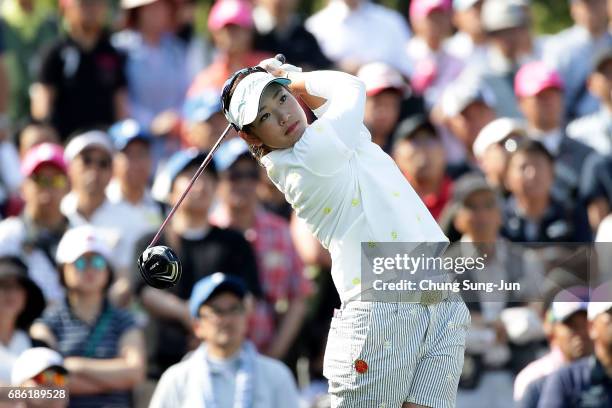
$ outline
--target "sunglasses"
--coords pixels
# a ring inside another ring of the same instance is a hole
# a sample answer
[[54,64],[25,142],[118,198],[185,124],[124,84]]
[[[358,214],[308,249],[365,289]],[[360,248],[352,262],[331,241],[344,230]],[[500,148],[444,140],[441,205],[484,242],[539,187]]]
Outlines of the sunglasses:
[[97,160],[92,157],[88,155],[82,155],[82,159],[83,163],[86,167],[90,167],[94,165],[100,169],[105,170],[110,169],[112,162],[110,158],[106,158],[100,159]]
[[[221,99],[223,112],[225,116],[229,121],[229,111],[231,100],[231,91],[233,87],[237,80],[255,72],[267,72],[264,68],[257,66],[253,67],[248,67],[237,71],[227,80],[223,86]],[[237,131],[241,130],[235,123],[231,123],[232,127]]]
[[249,171],[230,171],[228,175],[228,177],[230,181],[250,180],[258,180],[259,178],[259,171],[257,170],[253,170]]
[[62,387],[66,385],[66,374],[53,370],[45,370],[34,377],[33,380],[37,385],[51,385],[55,386]]
[[100,255],[94,255],[89,258],[82,256],[77,259],[74,263],[75,268],[80,272],[82,272],[86,270],[88,266],[95,270],[100,271],[106,269],[107,263],[105,259]]
[[31,178],[38,187],[43,188],[63,189],[67,187],[67,180],[66,176],[58,174],[50,177],[46,176],[38,175],[33,175]]

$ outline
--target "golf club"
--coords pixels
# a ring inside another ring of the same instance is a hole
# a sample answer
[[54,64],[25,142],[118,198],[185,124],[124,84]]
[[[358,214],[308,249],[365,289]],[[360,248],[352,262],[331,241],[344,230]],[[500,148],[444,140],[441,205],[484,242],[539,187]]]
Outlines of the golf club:
[[[188,185],[161,225],[159,229],[148,246],[143,252],[138,259],[138,266],[142,279],[150,286],[160,289],[165,289],[174,286],[180,279],[182,272],[182,268],[180,260],[175,252],[170,247],[161,245],[155,245],[158,241],[166,226],[177,210],[191,189],[195,182],[204,171],[218,148],[233,125],[229,124],[218,139],[193,176]],[[282,63],[285,63],[285,58],[283,54],[278,54],[274,57]]]

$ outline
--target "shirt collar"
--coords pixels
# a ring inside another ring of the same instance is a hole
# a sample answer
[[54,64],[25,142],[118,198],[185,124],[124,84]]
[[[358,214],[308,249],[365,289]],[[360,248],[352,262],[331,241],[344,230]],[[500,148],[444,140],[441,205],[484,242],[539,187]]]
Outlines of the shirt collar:
[[540,131],[536,130],[532,131],[532,136],[537,140],[543,144],[546,148],[553,156],[557,156],[559,154],[561,146],[563,139],[563,134],[559,128],[551,131],[545,132]]

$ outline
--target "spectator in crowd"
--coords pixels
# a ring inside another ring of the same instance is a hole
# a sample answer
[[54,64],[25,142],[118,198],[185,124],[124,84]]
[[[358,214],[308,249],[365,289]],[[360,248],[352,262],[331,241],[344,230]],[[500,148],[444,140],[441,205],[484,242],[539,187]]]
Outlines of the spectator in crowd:
[[287,61],[308,71],[328,68],[332,62],[323,54],[319,45],[313,34],[307,31],[302,20],[296,13],[297,0],[257,0],[253,14],[254,22],[257,33],[255,37],[254,45],[256,49],[274,54],[279,52],[286,56]]
[[184,42],[186,46],[186,65],[189,78],[193,78],[213,61],[214,55],[214,48],[207,32],[205,36],[198,28],[201,21],[201,15],[198,11],[199,4],[195,1],[179,1],[176,16],[175,32],[178,38]]
[[75,136],[66,146],[65,157],[68,163],[68,175],[70,180],[71,190],[63,199],[61,203],[61,212],[69,221],[70,226],[77,226],[88,224],[98,227],[113,250],[113,258],[116,268],[125,270],[134,263],[133,256],[134,231],[130,231],[131,221],[134,216],[128,207],[121,203],[111,203],[105,193],[112,176],[114,148],[107,133],[95,130]]
[[30,103],[29,90],[31,83],[35,81],[41,58],[40,50],[47,46],[51,41],[55,40],[59,33],[57,19],[49,3],[33,0],[5,0],[0,9],[0,25],[4,46],[4,61],[9,80],[9,96],[8,117],[13,125],[30,116]]
[[[154,141],[134,119],[127,119],[113,125],[109,130],[109,135],[113,141],[115,153],[113,157],[113,179],[106,188],[106,195],[109,203],[126,209],[132,215],[122,221],[122,243],[130,248],[127,251],[130,256],[134,253],[136,242],[144,235],[156,230],[163,220],[165,213],[163,204],[153,199],[150,191],[149,184],[152,168],[151,145]],[[125,274],[121,277],[121,283],[114,287],[113,300],[117,300],[121,304],[126,301],[129,293],[131,277],[128,275],[132,268],[126,268],[117,272]]]
[[507,191],[504,182],[506,175],[509,155],[521,140],[526,137],[526,131],[523,123],[518,120],[504,117],[496,119],[483,127],[474,142],[473,147],[474,155],[489,184],[505,197]]
[[199,73],[189,88],[187,96],[191,97],[201,92],[205,89],[212,88],[220,93],[224,83],[231,74],[238,70],[248,66],[256,66],[260,61],[272,56],[272,54],[256,51],[253,46],[255,32],[250,3],[246,0],[225,0],[215,2],[209,13],[208,26],[218,53],[212,64]]
[[519,145],[509,158],[505,185],[510,193],[504,209],[504,218],[503,236],[514,242],[590,242],[592,238],[591,232],[586,212],[583,206],[576,202],[573,207],[555,197],[552,192],[554,177],[554,158],[542,143],[529,139]]
[[267,210],[289,221],[291,220],[293,212],[291,205],[286,200],[282,194],[271,181],[268,177],[260,177],[260,180],[258,184],[257,193],[259,199],[263,207]]
[[598,106],[597,100],[587,91],[587,78],[593,70],[592,62],[594,56],[599,50],[612,44],[612,35],[608,30],[608,17],[606,5],[606,0],[570,0],[570,12],[575,25],[558,33],[548,40],[543,50],[543,59],[558,71],[566,86],[565,95],[565,116],[569,120],[595,112]]
[[61,278],[67,293],[65,301],[46,310],[42,318],[33,324],[30,331],[33,338],[40,340],[59,352],[64,358],[64,365],[70,374],[69,390],[71,406],[129,406],[133,388],[141,382],[146,371],[144,337],[133,316],[128,312],[114,308],[108,300],[108,290],[113,280],[112,253],[98,230],[91,226],[85,225],[68,230],[58,245],[57,256]]
[[17,257],[2,255],[0,259],[0,310],[3,310],[0,314],[0,385],[7,386],[11,384],[11,371],[18,356],[24,351],[32,347],[33,343],[28,333],[31,324],[43,311],[45,307],[44,297],[40,289],[28,276],[27,266]]
[[107,0],[61,0],[60,5],[67,28],[67,35],[53,43],[43,56],[39,75],[32,89],[31,113],[34,118],[40,120],[49,120],[57,130],[64,142],[75,131],[96,126],[109,125],[127,115],[127,99],[125,71],[125,61],[122,55],[111,45],[109,35],[103,27],[109,9]]
[[408,42],[406,46],[408,57],[414,66],[411,76],[411,84],[414,92],[423,96],[427,108],[431,108],[439,98],[444,90],[460,73],[463,68],[461,61],[450,54],[444,46],[445,40],[452,34],[451,15],[451,0],[413,0],[410,4],[409,16],[415,35]]
[[331,0],[324,8],[313,15],[306,20],[306,27],[316,38],[324,54],[341,69],[347,72],[355,73],[361,65],[371,62],[383,62],[397,69],[405,76],[409,76],[412,70],[403,46],[409,39],[411,34],[404,17],[395,11],[368,0]]
[[518,108],[513,86],[515,76],[520,67],[527,62],[540,59],[541,47],[540,42],[535,39],[531,31],[531,21],[528,6],[522,2],[509,0],[510,1],[486,1],[482,9],[482,25],[486,33],[488,45],[482,59],[478,59],[468,66],[462,74],[461,79],[473,76],[492,92],[495,102],[495,109],[498,116],[517,118],[521,118],[522,114]]
[[600,50],[596,55],[593,62],[593,69],[587,81],[587,86],[590,93],[600,101],[600,106],[597,112],[576,119],[569,124],[567,128],[567,132],[568,136],[589,146],[602,155],[611,156],[612,150],[612,44]]
[[[151,376],[156,379],[170,366],[180,361],[188,350],[192,329],[187,302],[194,284],[201,278],[219,271],[244,278],[250,290],[255,296],[260,297],[262,292],[259,281],[255,256],[250,245],[239,232],[210,225],[208,220],[209,210],[215,197],[218,176],[213,160],[195,183],[162,235],[159,244],[171,246],[180,258],[183,266],[181,279],[175,287],[164,291],[145,286],[140,293],[143,305],[154,319],[151,323]],[[170,158],[166,165],[157,176],[153,188],[153,197],[172,206],[176,203],[206,155],[194,149],[180,151]],[[142,238],[138,243],[134,259],[147,247],[154,234],[150,234]],[[135,263],[133,276],[138,276]]]
[[[183,140],[184,144],[190,147],[194,147],[200,150],[210,150],[227,126],[227,121],[222,113],[221,98],[221,93],[213,88],[208,89],[203,89],[199,92],[189,97],[185,102],[183,109],[183,121],[184,125]],[[230,132],[234,132],[233,128]]]
[[[14,363],[11,375],[11,385],[14,387],[26,387],[29,389],[36,388],[40,389],[41,398],[28,398],[28,408],[42,407],[49,408],[64,408],[68,406],[69,396],[67,392],[62,396],[61,388],[68,386],[68,373],[63,364],[63,359],[61,355],[55,351],[46,347],[34,347],[27,350],[20,354]],[[45,395],[41,395],[44,390],[52,389],[51,394],[56,398],[50,398]]]
[[476,163],[473,151],[473,143],[481,130],[495,119],[494,100],[492,95],[487,88],[476,82],[467,82],[459,81],[450,86],[443,92],[439,107],[446,127],[451,133],[455,140],[444,139],[447,152],[454,147],[454,142],[458,142],[463,156],[462,161],[451,161],[460,173],[466,170],[477,170]]
[[432,124],[423,115],[416,115],[402,121],[398,127],[393,138],[392,156],[401,171],[423,201],[435,219],[439,219],[440,215],[451,197],[453,181],[446,173],[446,161],[444,149],[439,134]]
[[27,262],[31,278],[41,287],[48,303],[55,303],[61,301],[64,296],[64,292],[60,284],[55,261],[55,254],[57,246],[62,236],[68,227],[68,221],[59,209],[61,201],[68,191],[67,165],[64,159],[64,151],[60,146],[49,143],[44,143],[34,147],[27,153],[22,162],[21,171],[25,178],[21,189],[25,204],[25,208],[20,216],[8,218],[0,223],[0,247],[11,248]]
[[586,207],[590,224],[593,231],[596,232],[602,222],[611,212],[612,194],[612,157],[608,156],[591,155],[587,159],[585,163],[579,187],[579,196],[580,200]]
[[486,36],[482,25],[481,16],[481,12],[484,0],[453,0],[453,15],[452,20],[457,31],[447,42],[445,46],[450,54],[462,61],[463,65],[467,65],[482,58],[486,48]]
[[212,224],[225,228],[231,228],[242,232],[247,240],[251,242],[257,260],[259,279],[262,283],[263,299],[257,306],[265,309],[266,322],[258,321],[253,324],[250,337],[260,349],[268,356],[281,359],[285,358],[298,333],[301,328],[305,312],[305,298],[310,294],[311,288],[304,275],[304,266],[295,249],[290,233],[287,221],[267,211],[260,206],[256,193],[257,183],[260,177],[260,166],[249,152],[247,144],[241,138],[235,138],[224,143],[214,157],[220,174],[219,191],[220,202],[211,215]]
[[216,273],[197,282],[189,299],[189,309],[193,322],[194,331],[200,343],[197,349],[186,359],[168,369],[161,378],[151,401],[151,408],[178,406],[203,407],[214,406],[221,408],[228,408],[238,406],[251,406],[255,408],[275,408],[298,407],[298,397],[296,385],[289,370],[281,363],[259,354],[251,343],[246,340],[248,306],[247,289],[241,279],[221,273]]
[[383,63],[375,63],[364,64],[359,70],[357,75],[364,83],[366,87],[366,99],[364,119],[364,123],[372,135],[372,141],[377,144],[384,150],[389,153],[391,146],[391,136],[400,119],[401,106],[403,98],[407,88],[406,84],[400,73],[391,67]]
[[[471,313],[471,327],[467,335],[465,365],[460,384],[466,388],[458,390],[457,407],[489,406],[512,407],[512,370],[530,357],[524,355],[526,350],[515,349],[512,344],[520,335],[525,343],[539,340],[537,331],[516,334],[508,328],[506,315],[508,307],[516,307],[534,298],[535,288],[543,270],[533,256],[501,237],[502,214],[499,198],[496,192],[481,175],[472,173],[459,178],[455,184],[451,204],[446,215],[461,237],[460,242],[451,247],[444,256],[483,258],[485,269],[466,266],[466,271],[457,277],[457,281],[497,282],[501,281],[520,282],[522,291],[498,291],[494,293],[485,291],[464,291],[463,296]],[[530,310],[525,307],[516,316],[512,323],[526,328]]]
[[612,399],[612,335],[612,305],[610,301],[610,292],[609,288],[598,295],[597,288],[593,293],[588,308],[589,333],[593,343],[594,353],[590,356],[586,357],[558,370],[550,375],[544,384],[538,406],[540,408],[563,408],[592,406],[593,407],[607,407]]
[[549,341],[550,350],[547,354],[532,362],[517,375],[514,385],[514,400],[521,408],[537,408],[541,390],[547,376],[566,364],[588,355],[592,352],[592,346],[587,327],[587,309],[588,287],[574,287],[559,292],[555,297],[548,310],[546,328]]
[[577,195],[578,183],[587,157],[592,153],[592,149],[568,137],[563,129],[563,83],[558,73],[550,69],[542,62],[532,62],[522,66],[515,77],[515,92],[519,102],[519,106],[527,121],[528,131],[529,136],[541,142],[553,157],[555,166],[555,175],[554,194],[563,201],[569,201],[575,199]]
[[59,144],[60,142],[59,136],[54,128],[50,124],[32,119],[31,119],[24,122],[22,126],[16,131],[16,137],[19,150],[19,156],[23,159],[29,150],[36,145],[43,143],[52,143]]
[[155,134],[166,136],[176,131],[180,118],[179,114],[190,80],[187,69],[185,44],[173,33],[177,11],[179,6],[176,0],[122,0],[121,5],[127,13],[127,28],[113,35],[112,44],[127,55],[125,73],[127,79],[130,114],[144,129],[150,129]]

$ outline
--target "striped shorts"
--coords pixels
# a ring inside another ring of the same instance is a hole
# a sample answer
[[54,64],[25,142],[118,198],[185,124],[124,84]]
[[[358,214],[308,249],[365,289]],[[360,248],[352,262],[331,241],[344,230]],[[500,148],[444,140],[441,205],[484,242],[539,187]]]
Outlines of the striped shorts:
[[466,332],[470,323],[470,314],[464,302],[455,294],[439,303],[428,305],[416,303],[350,302],[344,305],[332,320],[324,358],[324,375],[329,381],[329,390],[333,408],[400,408],[405,401],[430,407],[443,408],[454,407],[459,379],[463,364]]

